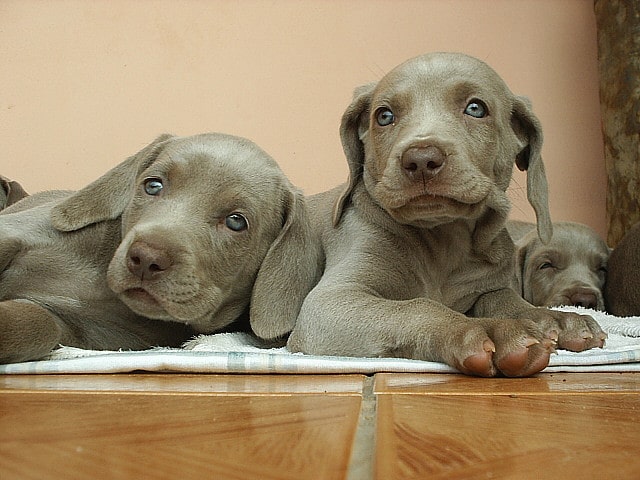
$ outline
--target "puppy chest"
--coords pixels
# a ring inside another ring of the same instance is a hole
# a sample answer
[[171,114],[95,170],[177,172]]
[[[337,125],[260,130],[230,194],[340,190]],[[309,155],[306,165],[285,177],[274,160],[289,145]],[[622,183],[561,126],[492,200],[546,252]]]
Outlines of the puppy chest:
[[471,255],[451,249],[440,255],[429,255],[424,259],[416,276],[419,280],[415,295],[437,301],[459,312],[465,312],[469,310],[481,294],[507,286],[508,281],[502,269],[476,259]]

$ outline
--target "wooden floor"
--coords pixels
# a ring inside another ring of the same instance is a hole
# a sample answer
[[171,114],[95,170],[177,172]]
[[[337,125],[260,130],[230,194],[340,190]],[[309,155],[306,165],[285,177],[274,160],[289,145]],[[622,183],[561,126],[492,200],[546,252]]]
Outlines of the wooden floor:
[[640,479],[640,374],[542,374],[530,379],[478,379],[458,375],[400,374],[321,376],[284,376],[141,374],[117,375],[0,376],[0,479],[248,479],[482,479],[487,478],[530,479]]

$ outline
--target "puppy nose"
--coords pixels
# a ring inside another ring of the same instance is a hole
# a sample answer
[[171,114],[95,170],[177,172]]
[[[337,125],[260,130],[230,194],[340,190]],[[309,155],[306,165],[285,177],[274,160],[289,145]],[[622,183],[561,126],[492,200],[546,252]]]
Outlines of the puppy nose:
[[446,156],[442,150],[434,145],[424,147],[413,147],[409,148],[402,154],[401,163],[402,167],[407,175],[412,179],[419,179],[430,178],[436,175],[444,165]]
[[596,294],[590,291],[584,290],[579,290],[571,294],[569,298],[573,306],[578,306],[586,308],[595,308],[597,305],[597,299]]
[[127,267],[130,272],[141,280],[148,280],[157,278],[172,265],[172,260],[166,251],[151,246],[143,242],[134,242],[131,246],[128,252]]

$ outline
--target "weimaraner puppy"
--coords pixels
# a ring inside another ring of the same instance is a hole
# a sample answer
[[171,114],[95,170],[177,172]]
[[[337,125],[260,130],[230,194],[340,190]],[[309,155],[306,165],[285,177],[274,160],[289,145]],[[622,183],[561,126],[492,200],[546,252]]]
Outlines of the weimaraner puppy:
[[17,181],[11,180],[4,176],[0,175],[0,210],[1,210],[15,203],[28,195],[28,194],[21,185]]
[[[162,136],[79,192],[49,192],[33,195],[0,213],[0,361],[5,363],[38,359],[60,344],[91,349],[143,349],[153,346],[178,346],[197,333],[209,333],[222,329],[252,310],[252,319],[270,339],[283,333],[273,329],[271,314],[290,329],[313,279],[315,264],[299,270],[295,259],[309,234],[303,195],[289,183],[273,159],[248,140],[221,134],[205,134],[188,137]],[[287,297],[290,302],[271,305],[264,292]]]
[[605,286],[605,303],[607,311],[618,316],[640,316],[640,223],[637,223],[627,232],[613,250],[609,259],[607,279]]
[[591,317],[533,307],[510,288],[513,272],[514,246],[504,225],[511,205],[505,192],[509,184],[514,163],[528,174],[528,195],[538,217],[538,231],[545,242],[553,234],[547,206],[547,184],[541,159],[542,131],[527,101],[513,94],[497,74],[482,61],[460,54],[437,53],[421,56],[401,64],[376,83],[359,88],[342,118],[341,137],[350,172],[348,184],[309,198],[313,226],[326,258],[322,278],[306,298],[287,344],[290,351],[317,354],[378,357],[396,356],[444,362],[467,374],[521,376],[530,375],[544,369],[555,346],[577,351],[603,345],[606,336]]
[[510,234],[516,245],[516,263],[515,268],[517,287],[523,298],[534,305],[552,307],[550,306],[572,305],[604,311],[604,302],[602,290],[604,286],[610,249],[599,235],[587,225],[571,222],[554,222],[552,239],[546,244],[542,243],[535,231],[535,224],[510,221],[506,224]]

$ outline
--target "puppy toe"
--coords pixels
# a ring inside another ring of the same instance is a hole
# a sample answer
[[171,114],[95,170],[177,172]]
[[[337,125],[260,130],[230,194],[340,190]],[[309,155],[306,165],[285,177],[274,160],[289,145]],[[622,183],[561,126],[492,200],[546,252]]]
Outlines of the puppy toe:
[[482,342],[482,348],[476,353],[470,355],[463,360],[461,365],[456,366],[459,370],[466,374],[484,377],[490,377],[495,376],[497,372],[493,363],[493,355],[495,351],[495,344],[488,338]]
[[577,331],[564,331],[560,337],[559,343],[559,348],[571,351],[578,352],[594,348],[603,348],[606,338],[606,334],[603,334],[604,338],[599,335],[594,335],[594,333],[588,329],[580,329]]
[[542,370],[548,365],[550,356],[553,351],[554,342],[549,339],[537,340],[532,337],[525,337],[519,346],[511,349],[496,357],[496,365],[502,374],[508,377],[520,377],[532,375]]
[[586,330],[588,331],[584,333],[588,334],[583,338],[590,338],[589,344],[586,348],[603,348],[606,342],[607,334],[603,331],[598,323],[590,316],[582,315],[583,319],[587,325]]

